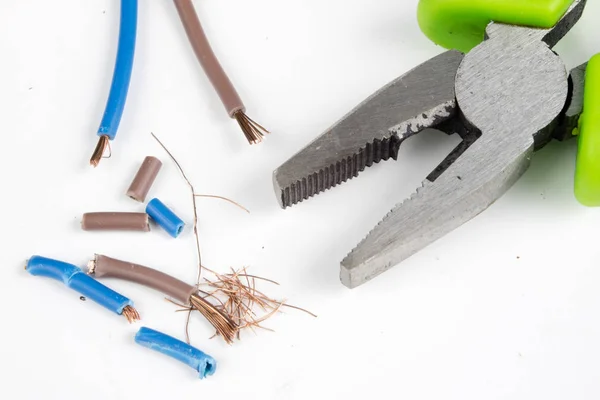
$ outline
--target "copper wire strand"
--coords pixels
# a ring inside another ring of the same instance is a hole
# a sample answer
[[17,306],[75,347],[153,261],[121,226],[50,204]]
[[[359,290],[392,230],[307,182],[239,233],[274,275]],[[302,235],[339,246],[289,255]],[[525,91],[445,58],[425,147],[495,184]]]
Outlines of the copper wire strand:
[[258,280],[265,281],[279,286],[281,285],[277,282],[273,280],[258,276],[247,274],[237,274],[237,276],[247,277],[250,278]]
[[241,110],[234,112],[233,116],[237,121],[246,138],[250,144],[257,144],[261,143],[265,135],[269,134],[269,131],[253,120],[245,114],[245,112]]
[[151,132],[151,134],[153,137],[163,149],[174,163],[185,181],[190,189],[192,198],[192,202],[194,215],[193,228],[196,243],[196,247],[198,267],[197,284],[199,284],[201,278],[202,268],[202,261],[198,231],[197,226],[198,221],[198,217],[196,201],[196,195],[195,190],[191,182],[188,178],[183,169],[177,160],[173,155],[166,147],[158,138],[155,134]]
[[246,208],[240,204],[228,198],[220,196],[214,195],[195,194],[194,196],[196,197],[205,198],[211,198],[220,199],[228,202],[238,207],[244,211],[248,213],[250,213],[250,211]]
[[187,313],[186,320],[185,328],[186,342],[189,344],[191,344],[190,336],[189,331],[189,327],[192,313],[194,309],[193,307],[190,307]]
[[165,300],[183,309],[184,310],[177,310],[177,312],[186,311],[187,311],[190,309],[192,309],[192,307],[187,305],[181,304],[181,303],[169,298],[165,297]]
[[[232,267],[230,273],[220,274],[202,264],[199,236],[197,227],[198,223],[198,216],[196,198],[201,197],[211,197],[225,200],[247,211],[244,207],[226,198],[219,196],[196,194],[194,187],[177,160],[155,134],[150,133],[175,164],[190,190],[194,215],[193,228],[195,239],[198,265],[197,286],[198,292],[193,294],[190,298],[191,308],[171,301],[181,307],[183,311],[188,312],[185,328],[187,342],[190,343],[189,329],[191,314],[194,310],[199,311],[213,326],[216,330],[216,335],[221,336],[230,345],[236,337],[240,340],[240,330],[247,328],[255,332],[254,327],[272,331],[260,324],[280,312],[284,306],[303,311],[315,317],[316,315],[299,307],[287,305],[286,301],[272,299],[256,288],[256,281],[261,280],[272,284],[279,285],[276,281],[248,274],[246,266],[236,271]],[[243,123],[255,130],[253,134],[260,139],[260,130],[267,131],[242,113],[238,112]],[[215,281],[203,276],[203,272],[213,274]],[[255,312],[255,308],[260,308],[265,314],[259,317]],[[210,287],[210,291],[201,290],[201,286]]]
[[[100,135],[98,142],[90,159],[90,165],[94,167],[98,166],[102,158],[104,158],[104,154],[107,148],[111,149],[110,148],[110,138],[106,135]],[[110,154],[108,158],[112,155],[112,150],[110,150]]]
[[132,323],[141,319],[139,314],[137,310],[133,307],[128,305],[124,307],[122,311],[122,315],[127,319],[129,323]]

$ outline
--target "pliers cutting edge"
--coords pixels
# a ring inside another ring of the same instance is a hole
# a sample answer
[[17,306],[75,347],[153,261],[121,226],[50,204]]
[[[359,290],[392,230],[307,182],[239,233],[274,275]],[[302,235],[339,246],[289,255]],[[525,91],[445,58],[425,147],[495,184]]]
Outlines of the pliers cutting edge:
[[397,159],[399,147],[404,140],[428,128],[434,128],[450,134],[458,133],[463,140],[427,178],[412,196],[392,209],[366,237],[341,263],[340,277],[343,284],[351,288],[361,285],[412,255],[481,213],[506,192],[526,172],[534,152],[553,139],[564,140],[573,137],[583,106],[585,64],[568,73],[565,64],[552,49],[582,16],[587,0],[575,0],[555,26],[549,29],[538,29],[491,22],[486,29],[486,40],[466,54],[450,50],[428,61],[382,88],[277,169],[274,173],[274,185],[280,205],[286,208],[355,177],[366,168],[382,160]]

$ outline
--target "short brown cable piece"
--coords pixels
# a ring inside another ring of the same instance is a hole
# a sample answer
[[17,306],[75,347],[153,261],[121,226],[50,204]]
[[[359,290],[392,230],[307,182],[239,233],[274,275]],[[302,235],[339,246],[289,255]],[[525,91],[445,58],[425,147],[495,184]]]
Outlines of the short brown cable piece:
[[229,116],[237,121],[250,145],[260,143],[265,135],[269,133],[266,129],[247,116],[245,107],[241,99],[233,85],[220,64],[210,45],[195,9],[192,0],[173,0],[191,45],[199,62],[220,98]]
[[147,156],[140,167],[126,193],[127,196],[139,202],[144,202],[148,193],[154,182],[162,166],[162,162],[155,157]]
[[98,166],[105,153],[107,149],[110,149],[110,141],[108,135],[101,135],[96,146],[94,151],[90,159],[90,165],[94,167]]
[[86,231],[137,231],[146,232],[150,231],[149,219],[148,214],[144,213],[116,212],[93,212],[93,213],[84,213],[81,223],[82,229]]

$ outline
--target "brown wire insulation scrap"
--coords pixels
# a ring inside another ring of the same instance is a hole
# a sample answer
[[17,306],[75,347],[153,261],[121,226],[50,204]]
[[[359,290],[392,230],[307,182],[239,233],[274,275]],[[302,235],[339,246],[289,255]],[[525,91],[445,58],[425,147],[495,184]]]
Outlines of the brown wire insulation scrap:
[[207,75],[230,117],[236,119],[250,144],[261,143],[263,136],[269,132],[245,114],[245,106],[227,75],[220,64],[210,45],[192,2],[192,0],[173,0],[182,22],[191,45],[199,62]]
[[92,213],[84,213],[81,224],[83,230],[88,231],[141,231],[146,232],[150,231],[148,215],[144,213],[114,212],[96,212]]
[[115,259],[102,255],[96,255],[89,272],[93,273],[97,278],[110,277],[137,283],[159,291],[166,295],[183,303],[188,304],[192,294],[198,290],[195,287],[162,272],[147,267],[132,263]]
[[139,202],[144,202],[148,193],[156,178],[162,166],[162,162],[158,159],[151,156],[147,156],[140,167],[126,193],[127,196]]

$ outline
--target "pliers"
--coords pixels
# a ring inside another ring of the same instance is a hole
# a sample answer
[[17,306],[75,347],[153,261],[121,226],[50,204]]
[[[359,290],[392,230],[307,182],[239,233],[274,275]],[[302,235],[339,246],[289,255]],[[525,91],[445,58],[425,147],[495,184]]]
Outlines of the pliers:
[[433,58],[382,88],[273,172],[274,186],[281,207],[286,208],[355,177],[367,167],[384,160],[397,159],[399,147],[408,138],[429,128],[460,135],[462,141],[425,180],[412,196],[393,208],[366,237],[341,263],[340,277],[343,284],[353,288],[366,282],[407,258],[481,213],[506,192],[527,170],[534,152],[542,148],[553,139],[565,140],[575,136],[583,108],[585,64],[568,73],[565,65],[552,49],[582,16],[587,0],[574,0],[552,28],[542,29],[492,22],[485,29],[486,39],[466,54],[453,49]]

